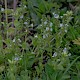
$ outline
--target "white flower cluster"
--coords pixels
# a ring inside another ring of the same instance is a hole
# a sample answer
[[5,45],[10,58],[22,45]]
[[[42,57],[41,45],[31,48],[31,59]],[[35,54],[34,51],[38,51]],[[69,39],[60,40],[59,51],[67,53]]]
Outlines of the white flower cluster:
[[64,27],[65,26],[66,27],[70,25],[66,24],[60,23],[60,27]]
[[[11,41],[14,43],[15,43],[16,39],[15,38]],[[20,41],[22,40],[18,39],[19,42],[22,42]]]
[[67,33],[67,27],[70,25],[61,23],[59,25],[60,28],[65,27],[65,28],[64,32]]
[[54,23],[50,22],[49,27],[46,27],[46,31],[50,31],[48,30],[52,31],[52,28],[53,24]]
[[46,27],[46,31],[50,31],[48,30],[52,31],[52,27]]
[[71,56],[71,53],[68,54],[68,51],[66,47],[63,49],[62,55],[67,56]]

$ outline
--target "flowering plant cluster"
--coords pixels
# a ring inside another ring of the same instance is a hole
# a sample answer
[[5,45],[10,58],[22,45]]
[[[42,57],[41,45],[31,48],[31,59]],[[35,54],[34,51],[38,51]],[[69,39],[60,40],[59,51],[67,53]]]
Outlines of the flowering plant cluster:
[[[68,6],[65,7],[65,2],[62,0],[26,0],[21,0],[21,1],[17,6],[15,12],[14,10],[10,8],[8,10],[6,0],[5,3],[5,7],[1,5],[0,6],[0,80],[79,80],[80,76],[80,64],[79,60],[80,56],[79,57],[80,50],[80,28],[79,17],[80,19],[78,12],[80,11],[76,11],[76,13],[70,9],[67,8]],[[71,3],[72,4],[71,0],[68,0],[70,4]],[[68,2],[66,2],[67,6],[68,4]],[[4,2],[2,0],[0,1]],[[11,20],[12,18],[12,22]]]

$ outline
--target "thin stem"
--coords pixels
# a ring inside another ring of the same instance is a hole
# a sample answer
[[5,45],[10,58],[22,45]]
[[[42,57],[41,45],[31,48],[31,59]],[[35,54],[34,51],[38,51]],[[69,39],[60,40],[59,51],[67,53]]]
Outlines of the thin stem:
[[[5,0],[5,13],[6,23],[7,35],[7,40],[8,38],[8,25],[7,27],[8,23],[8,19],[7,8],[7,0]],[[5,56],[5,79],[7,78],[6,75],[7,77],[6,72],[7,67],[6,58],[6,53]]]
[[[8,25],[8,19],[7,8],[7,0],[5,0],[5,13],[6,21],[6,25]],[[7,40],[8,38],[8,26],[6,27],[7,31]]]
[[[13,2],[13,8],[14,12],[15,12],[17,4],[17,1],[15,0]],[[12,23],[13,21],[12,27],[14,27],[14,17],[12,17]]]
[[5,0],[5,11],[6,21],[6,25],[8,23],[8,19],[7,8],[7,0]]

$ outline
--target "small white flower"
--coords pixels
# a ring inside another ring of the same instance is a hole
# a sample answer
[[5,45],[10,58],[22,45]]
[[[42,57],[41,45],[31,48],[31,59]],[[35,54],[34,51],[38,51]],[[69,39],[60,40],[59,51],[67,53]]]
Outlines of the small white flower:
[[67,33],[67,30],[65,30],[65,33]]
[[67,48],[65,47],[63,50],[63,52],[67,52]]
[[70,26],[67,24],[65,24],[65,26]]
[[42,27],[42,24],[38,25],[41,27]]
[[27,32],[27,29],[24,31]]
[[53,31],[52,27],[51,29],[50,27],[50,31]]
[[56,12],[51,13],[54,15],[55,13]]
[[46,31],[49,31],[49,27],[46,27]]
[[60,23],[60,27],[63,27],[64,26],[63,23]]
[[69,53],[68,56],[71,56],[71,53]]
[[29,23],[25,22],[24,22],[25,25]]
[[22,42],[20,41],[22,40],[18,39],[19,42]]
[[19,17],[22,19],[23,17],[23,15]]
[[26,8],[26,5],[23,7]]
[[67,56],[68,56],[67,52],[67,48],[65,47],[63,50],[62,55]]
[[13,42],[15,42],[15,39],[13,39]]
[[59,15],[58,14],[54,14],[54,18],[57,18],[55,19],[59,18]]
[[1,11],[4,11],[4,8],[1,8]]
[[47,21],[45,21],[44,24],[45,26],[47,23]]
[[43,38],[46,38],[46,35],[43,35]]
[[43,21],[43,19],[40,20]]
[[22,5],[19,4],[18,6],[20,7]]
[[53,23],[51,21],[50,23],[50,27],[52,27]]
[[22,59],[19,57],[15,57],[14,60],[17,61]]
[[33,27],[33,23],[32,22],[31,27]]
[[14,60],[17,61],[20,59],[17,57],[15,57]]
[[57,52],[55,52],[52,57],[56,57],[57,56]]
[[59,16],[62,18],[63,18],[63,16]]
[[36,38],[39,36],[35,35],[35,39]]

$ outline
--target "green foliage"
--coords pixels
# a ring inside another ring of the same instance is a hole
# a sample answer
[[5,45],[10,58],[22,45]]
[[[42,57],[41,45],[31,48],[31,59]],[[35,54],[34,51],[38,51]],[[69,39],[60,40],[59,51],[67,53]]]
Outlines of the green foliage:
[[[13,9],[4,9],[0,6],[1,9],[0,14],[0,19],[5,16],[6,19],[4,20],[0,20],[0,75],[0,80],[79,80],[80,76],[80,61],[79,63],[80,55],[80,25],[79,21],[80,21],[78,4],[76,13],[67,8],[69,6],[64,7],[61,5],[64,5],[65,1],[66,0],[46,0],[48,1],[42,0],[22,0],[20,5],[22,5],[19,8],[18,6],[14,12]],[[14,17],[14,23],[12,20],[11,22],[7,20],[11,17],[10,16]],[[69,2],[73,3],[73,0],[67,0],[67,1],[66,5]],[[12,27],[13,22],[15,27]],[[1,15],[3,14],[4,16]]]

